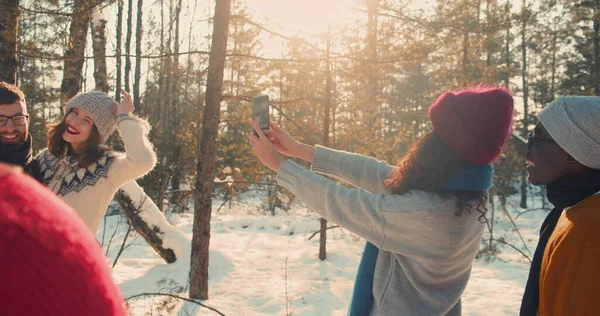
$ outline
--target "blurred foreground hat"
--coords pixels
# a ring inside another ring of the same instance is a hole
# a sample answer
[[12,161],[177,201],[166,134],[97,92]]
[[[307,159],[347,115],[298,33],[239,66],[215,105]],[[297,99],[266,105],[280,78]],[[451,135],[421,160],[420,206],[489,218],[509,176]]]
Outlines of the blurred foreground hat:
[[12,167],[0,163],[0,236],[0,315],[13,316],[29,315],[77,316],[84,315],[100,316],[113,315],[127,315],[120,290],[113,281],[100,246],[89,230],[70,207],[45,187],[21,172],[19,168]]

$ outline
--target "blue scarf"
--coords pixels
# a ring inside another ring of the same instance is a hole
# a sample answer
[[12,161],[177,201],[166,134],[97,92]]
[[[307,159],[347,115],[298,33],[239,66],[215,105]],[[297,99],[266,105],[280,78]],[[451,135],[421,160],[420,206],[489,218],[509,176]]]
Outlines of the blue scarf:
[[[372,293],[374,274],[379,248],[367,241],[359,266],[353,291],[352,299],[348,315],[351,316],[362,316],[369,315],[374,300]],[[487,191],[492,185],[494,170],[492,165],[488,164],[484,165],[469,165],[460,173],[452,177],[442,189],[446,191]]]

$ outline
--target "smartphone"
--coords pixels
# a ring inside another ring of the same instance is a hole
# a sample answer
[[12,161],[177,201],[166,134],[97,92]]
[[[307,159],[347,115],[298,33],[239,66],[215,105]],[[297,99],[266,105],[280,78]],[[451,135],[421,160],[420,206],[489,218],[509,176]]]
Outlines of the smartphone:
[[[269,116],[269,99],[268,95],[262,95],[252,99],[252,117],[258,124],[262,130],[268,130],[270,125]],[[255,136],[259,137],[258,136],[254,130]]]

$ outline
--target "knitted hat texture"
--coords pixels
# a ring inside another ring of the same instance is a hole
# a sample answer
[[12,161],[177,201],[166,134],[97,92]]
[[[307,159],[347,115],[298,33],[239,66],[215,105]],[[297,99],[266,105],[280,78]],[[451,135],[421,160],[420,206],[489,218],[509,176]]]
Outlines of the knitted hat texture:
[[440,96],[429,108],[429,116],[435,133],[447,143],[457,155],[467,162],[475,164],[488,164],[498,158],[512,131],[513,103],[513,98],[506,90],[495,87],[478,86],[455,92],[447,92]]
[[539,114],[538,118],[549,134],[556,142],[560,146],[570,155],[582,164],[594,169],[600,169],[600,97],[590,96],[564,96],[558,98],[545,107]]
[[102,143],[106,141],[116,128],[116,113],[118,104],[115,100],[105,93],[98,91],[89,91],[91,92],[80,93],[68,101],[64,109],[65,116],[74,107],[80,108],[88,112],[100,134]]

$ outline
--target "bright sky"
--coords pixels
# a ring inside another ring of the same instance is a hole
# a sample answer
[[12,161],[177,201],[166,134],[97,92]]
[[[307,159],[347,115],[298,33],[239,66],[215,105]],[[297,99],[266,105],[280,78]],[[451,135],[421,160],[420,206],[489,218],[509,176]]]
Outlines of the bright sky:
[[[349,24],[364,14],[355,9],[364,7],[361,0],[247,0],[248,11],[254,21],[262,24],[268,29],[287,36],[299,36],[317,45],[314,37],[326,33],[330,24],[333,30]],[[263,31],[261,40],[266,49],[261,53],[264,57],[275,58],[281,57],[286,41]]]
[[247,0],[249,9],[257,18],[261,19],[266,18],[272,21],[273,25],[278,25],[284,34],[291,35],[312,35],[327,32],[328,22],[335,26],[342,25],[349,22],[361,14],[353,8],[365,6],[358,0]]
[[[299,36],[315,44],[323,45],[323,41],[315,41],[315,36],[326,34],[329,24],[334,35],[349,26],[356,27],[359,20],[366,24],[366,0],[246,0],[248,9],[254,21],[262,24],[268,29],[287,36]],[[280,57],[285,40],[272,36],[261,38],[267,50],[264,57]],[[415,0],[405,7],[409,10],[420,9],[430,7],[432,0]]]

